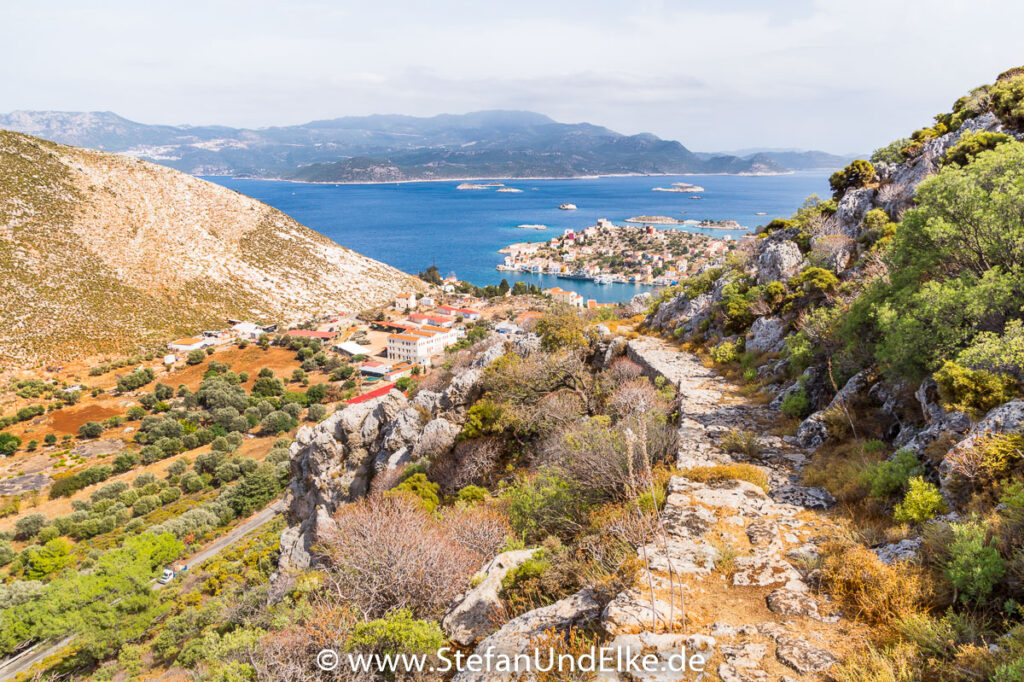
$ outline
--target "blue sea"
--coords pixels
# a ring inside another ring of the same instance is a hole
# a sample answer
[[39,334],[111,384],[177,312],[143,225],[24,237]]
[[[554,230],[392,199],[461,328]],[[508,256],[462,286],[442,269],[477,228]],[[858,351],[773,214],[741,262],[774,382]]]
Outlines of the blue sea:
[[[554,276],[495,271],[503,257],[497,250],[513,242],[548,240],[568,228],[579,229],[595,224],[599,217],[618,223],[636,215],[661,215],[684,219],[734,220],[751,229],[776,217],[789,217],[810,194],[828,195],[828,171],[806,172],[785,175],[759,176],[698,175],[682,176],[640,176],[537,180],[495,180],[522,193],[496,192],[497,187],[484,190],[456,190],[457,181],[374,184],[314,184],[218,177],[204,178],[269,204],[342,245],[413,274],[435,264],[444,276],[451,272],[479,286],[522,280],[543,287],[560,286],[601,302],[622,301],[651,287],[622,284],[598,285],[588,281],[564,280]],[[651,191],[655,187],[666,187],[675,182],[687,182],[705,187],[700,200],[690,200],[691,194]],[[546,232],[515,228],[521,224],[547,224]],[[703,230],[716,236],[741,236],[742,232]],[[562,203],[577,204],[576,212],[557,209]]]

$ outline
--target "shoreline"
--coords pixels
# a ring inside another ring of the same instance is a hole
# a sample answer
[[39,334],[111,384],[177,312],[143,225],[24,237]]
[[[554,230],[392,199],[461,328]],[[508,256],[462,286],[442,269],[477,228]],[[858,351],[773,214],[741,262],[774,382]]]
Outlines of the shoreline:
[[752,173],[622,173],[568,176],[492,177],[462,177],[413,179],[378,181],[319,181],[299,180],[275,177],[259,177],[232,175],[194,175],[194,177],[205,178],[218,177],[239,180],[248,180],[316,185],[378,185],[445,182],[469,182],[492,181],[512,182],[538,180],[591,180],[605,178],[646,177],[684,177],[707,176],[758,177],[771,177],[797,174],[799,171],[791,171]]

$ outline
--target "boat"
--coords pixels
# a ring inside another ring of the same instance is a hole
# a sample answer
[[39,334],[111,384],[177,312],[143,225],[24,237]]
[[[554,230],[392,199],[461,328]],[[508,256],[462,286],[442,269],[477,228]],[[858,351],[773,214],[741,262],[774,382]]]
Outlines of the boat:
[[559,210],[577,210],[578,207],[574,204],[570,203],[564,203],[558,206]]
[[608,275],[599,275],[593,278],[594,284],[602,284],[600,285],[610,284],[614,282],[613,276]]
[[702,197],[698,195],[694,195],[689,197],[690,200],[698,200],[702,199]]
[[755,215],[762,216],[767,215],[767,212],[761,211],[757,211],[759,212],[755,212]]

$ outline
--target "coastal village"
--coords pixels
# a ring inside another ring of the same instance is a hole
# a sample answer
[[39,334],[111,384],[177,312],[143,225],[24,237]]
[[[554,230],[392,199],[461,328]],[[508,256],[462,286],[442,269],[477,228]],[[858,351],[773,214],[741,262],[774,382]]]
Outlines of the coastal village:
[[[660,229],[651,223],[664,224],[655,217],[643,216],[626,222],[638,221],[637,225],[617,225],[606,219],[599,219],[597,224],[581,230],[565,229],[563,233],[546,241],[514,243],[500,250],[506,257],[497,270],[551,275],[568,280],[590,280],[598,284],[625,283],[659,286],[671,285],[708,262],[719,258],[735,247],[736,241],[733,237],[717,238],[707,234],[671,229]],[[701,228],[724,230],[732,229],[745,230],[735,223],[706,223],[696,225]],[[675,224],[682,222],[664,218]],[[571,304],[580,305],[574,299]]]

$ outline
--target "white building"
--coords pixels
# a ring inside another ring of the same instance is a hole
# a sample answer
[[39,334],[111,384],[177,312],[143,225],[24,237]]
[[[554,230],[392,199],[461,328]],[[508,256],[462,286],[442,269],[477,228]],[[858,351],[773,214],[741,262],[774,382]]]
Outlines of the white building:
[[232,333],[239,338],[257,340],[266,333],[262,327],[250,322],[241,322],[234,325],[231,329]]
[[167,347],[169,350],[187,353],[194,350],[199,350],[215,344],[215,340],[204,337],[187,337],[170,342]]
[[407,334],[390,334],[387,340],[387,353],[388,359],[428,365],[431,356],[432,340],[429,336],[409,333]]
[[545,294],[550,296],[554,302],[565,304],[575,307],[584,307],[585,301],[581,295],[573,291],[564,290],[558,287],[554,287],[544,291]]
[[412,293],[413,294],[397,294],[395,301],[396,308],[406,310],[414,308],[417,306],[416,294]]

